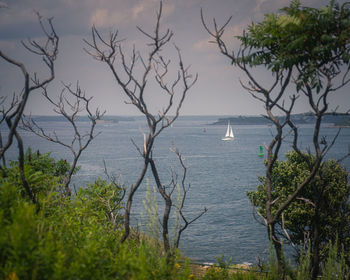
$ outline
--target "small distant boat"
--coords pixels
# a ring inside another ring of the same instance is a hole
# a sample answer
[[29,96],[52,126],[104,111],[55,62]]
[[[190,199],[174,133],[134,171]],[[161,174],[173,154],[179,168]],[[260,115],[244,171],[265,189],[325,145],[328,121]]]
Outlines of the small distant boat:
[[226,133],[224,137],[222,139],[223,141],[227,141],[235,139],[234,138],[234,136],[232,128],[230,124],[229,125],[229,121],[228,123]]
[[258,157],[259,155],[259,157],[263,157],[264,156],[263,147],[264,146],[260,146],[259,149]]

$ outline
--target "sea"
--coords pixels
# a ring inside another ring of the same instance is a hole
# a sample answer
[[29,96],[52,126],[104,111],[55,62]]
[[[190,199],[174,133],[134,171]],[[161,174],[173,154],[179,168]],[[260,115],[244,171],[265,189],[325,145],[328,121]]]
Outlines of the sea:
[[[233,141],[221,141],[227,127],[223,125],[212,125],[219,118],[215,116],[182,116],[173,125],[162,132],[155,141],[153,155],[164,185],[169,184],[173,174],[177,173],[179,182],[182,178],[183,170],[176,156],[172,150],[176,148],[181,154],[187,169],[186,186],[190,186],[184,208],[187,219],[191,220],[205,208],[209,209],[204,215],[189,226],[182,234],[180,248],[185,255],[195,262],[204,263],[216,263],[219,257],[230,258],[233,263],[256,263],[268,257],[269,245],[265,226],[257,222],[253,214],[254,210],[245,192],[254,190],[259,183],[258,177],[264,175],[266,151],[264,157],[258,157],[259,147],[269,143],[274,135],[273,127],[265,125],[232,125],[235,137]],[[141,171],[143,161],[136,146],[142,149],[143,141],[143,133],[148,133],[144,117],[132,117],[115,123],[109,122],[97,124],[96,129],[97,136],[83,153],[78,163],[80,169],[73,179],[75,188],[84,187],[99,177],[106,179],[104,172],[104,161],[108,172],[127,188],[135,183]],[[20,130],[26,147],[30,147],[34,151],[38,150],[42,153],[50,152],[55,159],[64,158],[71,162],[72,156],[70,150],[58,144],[42,139],[30,132]],[[135,227],[146,230],[146,212],[144,205],[147,189],[152,189],[155,185],[152,178],[152,174],[148,172],[144,183],[136,193],[132,211],[132,222]],[[37,122],[47,133],[55,133],[63,141],[68,143],[72,142],[72,129],[69,123],[53,119],[42,119]],[[350,128],[343,128],[327,157],[338,159],[348,153],[350,142]],[[312,149],[312,125],[301,125],[299,129],[299,143],[303,149]],[[339,129],[331,124],[323,124],[321,134],[330,144]],[[284,158],[283,154],[291,149],[291,137],[287,136],[281,150],[280,159]],[[7,160],[15,160],[18,154],[14,144],[6,154]],[[81,121],[78,126],[83,135],[89,130],[89,123]],[[158,204],[160,214],[164,203],[159,197],[154,203]],[[350,167],[350,159],[346,158],[342,163],[349,171]],[[3,138],[6,134],[6,128],[1,127]]]

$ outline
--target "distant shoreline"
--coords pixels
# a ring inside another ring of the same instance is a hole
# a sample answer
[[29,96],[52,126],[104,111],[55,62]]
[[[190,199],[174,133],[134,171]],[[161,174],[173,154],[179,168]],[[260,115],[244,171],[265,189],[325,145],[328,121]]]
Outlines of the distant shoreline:
[[[220,118],[215,122],[211,125],[226,125],[229,123],[232,125],[271,125],[272,123],[270,120],[262,116],[235,116],[231,117]],[[332,114],[323,116],[323,124],[327,124],[332,125],[335,127],[339,127],[344,128],[350,127],[350,115],[346,114]],[[314,115],[310,113],[304,113],[302,114],[297,114],[291,115],[291,119],[294,123],[298,125],[307,124],[314,124],[316,119]],[[282,116],[278,118],[283,122],[286,117]]]
[[[211,123],[207,123],[210,125],[227,125],[229,121],[230,125],[272,125],[272,122],[266,118],[260,115],[249,115],[227,116],[215,116],[207,115],[199,116],[179,116],[179,120],[184,120],[192,118],[205,118],[212,117]],[[341,113],[342,114],[331,114],[323,116],[323,124],[327,124],[330,127],[346,128],[350,128],[350,115]],[[101,118],[97,123],[104,124],[124,122],[132,122],[138,120],[141,116],[128,116],[110,115],[106,115]],[[301,114],[295,114],[291,116],[293,122],[298,125],[307,124],[315,124],[315,117],[310,113],[303,113]],[[39,121],[43,122],[50,121],[62,122],[67,120],[63,116],[55,115],[34,115],[36,116],[31,116],[35,121]],[[87,116],[78,116],[77,121],[86,122],[91,121]],[[283,121],[285,117],[283,115],[279,120]],[[217,121],[212,121],[217,117]]]

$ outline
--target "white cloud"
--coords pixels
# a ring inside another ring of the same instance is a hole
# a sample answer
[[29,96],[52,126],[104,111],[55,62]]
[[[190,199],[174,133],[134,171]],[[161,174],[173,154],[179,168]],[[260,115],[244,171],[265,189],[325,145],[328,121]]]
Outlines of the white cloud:
[[216,48],[215,44],[209,42],[213,40],[211,37],[208,37],[208,38],[198,41],[194,44],[193,48],[197,51],[206,51],[211,50],[215,48]]
[[4,10],[0,17],[0,25],[11,25],[15,24],[17,25],[25,23],[31,23],[36,21],[35,12],[35,10],[31,8],[27,8],[23,9],[8,9]]
[[[142,0],[132,7],[132,14],[134,19],[150,20],[154,21],[156,15],[156,11],[160,10],[159,9],[159,1],[157,0]],[[163,3],[162,8],[162,17],[163,19],[173,13],[175,9],[175,5],[172,3],[166,2],[168,3]]]
[[[142,26],[155,23],[156,12],[159,8],[159,0],[145,0],[139,1],[133,5],[129,2],[118,1],[124,3],[120,5],[119,4],[109,0],[105,0],[103,5],[97,5],[100,7],[96,7],[93,3],[89,4],[93,11],[90,17],[90,24],[95,24],[97,27],[104,28],[112,26],[132,26],[133,28],[137,25],[142,25]],[[168,16],[173,13],[175,9],[175,5],[170,3],[169,4],[163,3],[162,18],[163,20]]]
[[[10,56],[24,62],[31,67],[38,64],[37,57],[32,58],[20,44],[20,40],[28,37],[35,38],[43,36],[33,10],[39,11],[45,17],[55,17],[53,22],[60,39],[60,50],[56,70],[58,85],[60,80],[79,80],[90,94],[100,96],[98,102],[106,109],[112,108],[117,113],[125,113],[120,100],[110,101],[110,96],[104,96],[105,92],[118,92],[113,80],[103,64],[99,64],[87,56],[81,49],[85,46],[81,38],[90,39],[89,30],[92,24],[96,25],[102,34],[111,27],[116,28],[120,31],[120,36],[127,39],[124,46],[126,54],[134,44],[142,52],[146,53],[148,49],[145,45],[146,38],[134,27],[139,26],[147,32],[153,33],[156,13],[159,8],[159,0],[57,0],[53,1],[45,0],[0,0],[0,6],[6,2],[10,8],[0,9],[0,49]],[[218,24],[223,24],[229,16],[233,15],[232,21],[227,27],[223,38],[227,44],[228,50],[237,50],[240,42],[233,37],[241,34],[252,21],[260,21],[267,12],[275,13],[281,8],[289,4],[289,0],[216,0],[163,0],[163,7],[161,32],[169,28],[176,33],[174,39],[181,49],[184,60],[193,66],[194,72],[199,72],[200,77],[197,85],[193,89],[194,96],[198,96],[197,103],[189,102],[187,112],[209,113],[198,103],[211,105],[214,99],[211,93],[215,91],[219,93],[235,91],[241,88],[237,81],[241,73],[235,72],[227,59],[220,54],[215,44],[208,43],[211,39],[204,29],[200,21],[200,8],[202,7],[209,24],[211,18],[216,17]],[[8,70],[8,65],[0,60],[0,74],[0,82],[3,92],[13,92],[11,83],[13,79]],[[212,113],[224,113],[220,107],[235,103],[240,104],[236,99],[232,100],[225,96],[219,99],[215,97],[219,109],[212,108]],[[330,0],[302,0],[302,4],[308,6],[325,5]],[[39,64],[36,68],[41,69]]]
[[138,3],[140,4],[135,5],[132,10],[133,10],[133,18],[137,18],[140,14],[141,13],[143,12],[145,8],[143,4],[142,3]]
[[91,16],[90,23],[90,25],[95,25],[96,27],[103,28],[118,25],[124,21],[128,18],[128,14],[122,11],[105,9],[96,9]]
[[[225,29],[225,31],[222,37],[223,41],[227,44],[228,49],[236,48],[239,47],[239,43],[237,39],[234,37],[237,36],[242,35],[244,29],[248,28],[247,27],[251,22],[249,18],[245,18],[245,19],[240,22],[240,23],[232,25],[229,24]],[[208,37],[202,40],[196,42],[193,46],[193,48],[197,51],[210,51],[214,49],[218,49],[216,43],[210,43],[214,41],[213,37],[208,36]],[[208,26],[209,27],[212,31],[212,26]]]

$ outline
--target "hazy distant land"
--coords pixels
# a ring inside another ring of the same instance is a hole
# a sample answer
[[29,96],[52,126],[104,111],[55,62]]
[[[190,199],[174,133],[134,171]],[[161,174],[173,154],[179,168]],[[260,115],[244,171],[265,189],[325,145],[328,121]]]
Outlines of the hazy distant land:
[[[233,116],[229,117],[219,118],[218,121],[214,122],[213,125],[225,125],[229,122],[233,125],[268,125],[272,122],[266,118],[262,116]],[[342,113],[343,114],[331,114],[324,116],[323,120],[323,124],[330,124],[335,126],[350,127],[350,115]],[[315,122],[315,117],[310,113],[304,113],[302,114],[295,114],[291,116],[292,121],[296,124],[311,124]],[[279,118],[283,121],[286,118],[283,116]]]
[[[238,116],[222,117],[216,121],[210,124],[215,125],[227,125],[228,121],[232,125],[270,125],[271,121],[262,116],[254,115],[256,116],[243,116],[242,115]],[[325,124],[344,127],[350,127],[350,114],[341,113],[339,114],[331,114],[324,116],[322,124]],[[101,118],[97,123],[116,123],[124,121],[135,121],[138,117],[130,116],[118,116],[106,115]],[[295,124],[311,124],[315,122],[315,117],[310,113],[304,113],[302,114],[296,114],[292,115],[292,119]],[[31,116],[36,121],[66,121],[66,119],[62,116]],[[89,121],[89,118],[86,116],[79,116],[77,121]],[[285,117],[280,117],[282,121]]]

